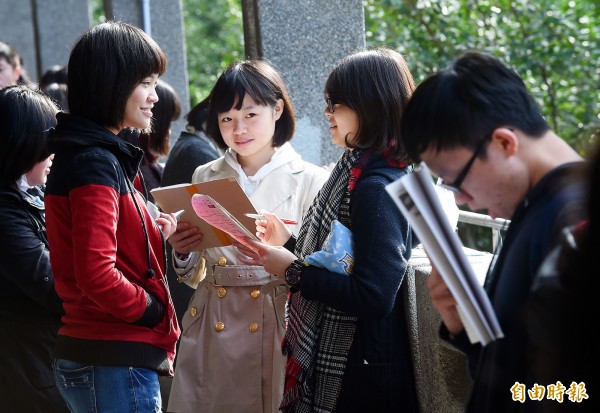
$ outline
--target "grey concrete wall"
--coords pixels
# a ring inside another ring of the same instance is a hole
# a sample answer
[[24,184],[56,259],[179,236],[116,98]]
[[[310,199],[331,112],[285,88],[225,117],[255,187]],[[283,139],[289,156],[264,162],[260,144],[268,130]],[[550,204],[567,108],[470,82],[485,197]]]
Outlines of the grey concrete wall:
[[90,26],[91,21],[90,12],[87,1],[75,0],[34,0],[38,43],[38,55],[37,66],[39,75],[38,79],[46,70],[55,65],[67,65],[71,49],[79,38]]
[[13,46],[23,58],[25,70],[31,78],[37,79],[37,71],[36,44],[34,27],[33,10],[30,1],[14,0],[2,0],[0,3],[0,40]]
[[[405,279],[407,287],[404,291],[405,305],[410,333],[409,340],[413,356],[415,379],[417,386],[417,391],[421,412],[452,413],[463,413],[472,387],[472,381],[468,371],[467,361],[465,355],[457,349],[440,339],[438,333],[441,322],[441,318],[431,302],[426,280],[431,272],[431,264],[422,247],[420,246],[412,250],[412,256],[409,262],[414,268],[413,277],[409,276]],[[465,248],[463,249],[478,279],[483,282],[493,255]]]
[[90,19],[87,1],[75,0],[35,0],[31,1],[13,0],[1,0],[0,5],[0,40],[9,43],[23,56],[25,70],[32,81],[37,82],[44,71],[54,65],[67,65],[71,48],[77,39],[90,25]]
[[143,1],[125,0],[105,0],[105,8],[107,18],[118,21],[124,21],[135,25],[146,30],[159,44],[167,56],[167,72],[161,78],[171,85],[177,93],[182,103],[182,115],[178,121],[173,123],[171,140],[172,144],[179,135],[180,131],[184,129],[185,123],[183,116],[190,110],[186,53],[183,29],[182,0],[171,0],[165,1],[153,0],[147,0],[149,7],[150,27],[144,25]]
[[[259,56],[269,60],[281,73],[288,87],[296,112],[297,130],[292,144],[305,159],[319,165],[336,162],[342,150],[331,143],[326,119],[323,113],[325,109],[323,89],[327,76],[338,60],[354,50],[365,46],[363,5],[361,0],[333,0],[329,1],[315,0],[292,1],[286,0],[249,0],[243,2],[245,26],[253,22],[252,30],[245,30],[247,52],[258,49]],[[259,39],[248,38],[254,35]]]

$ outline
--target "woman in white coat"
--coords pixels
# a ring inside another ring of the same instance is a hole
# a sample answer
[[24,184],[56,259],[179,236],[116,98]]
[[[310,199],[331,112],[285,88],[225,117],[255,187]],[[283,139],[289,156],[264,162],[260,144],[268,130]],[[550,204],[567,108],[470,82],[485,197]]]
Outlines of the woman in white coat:
[[[194,285],[194,279],[202,278],[182,320],[182,333],[168,408],[170,412],[205,412],[270,413],[278,410],[283,392],[285,359],[279,348],[285,332],[285,306],[288,290],[283,280],[266,272],[262,267],[241,264],[235,247],[214,248],[194,253],[194,248],[203,237],[197,228],[181,221],[176,233],[169,239],[174,251],[174,263],[181,280]],[[197,168],[192,177],[193,183],[227,177],[235,177],[258,210],[266,210],[299,222],[291,229],[297,234],[303,216],[329,174],[325,169],[302,160],[290,144],[295,128],[294,110],[284,83],[277,71],[265,61],[250,60],[231,64],[220,76],[212,91],[207,128],[209,135],[217,141],[222,140],[229,148],[223,157]]]

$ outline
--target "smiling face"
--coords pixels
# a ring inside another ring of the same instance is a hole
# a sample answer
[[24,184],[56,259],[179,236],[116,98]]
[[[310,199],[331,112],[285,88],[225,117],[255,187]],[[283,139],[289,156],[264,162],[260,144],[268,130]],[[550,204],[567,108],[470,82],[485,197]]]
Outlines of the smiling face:
[[276,149],[272,145],[276,121],[280,118],[283,111],[283,102],[280,98],[274,107],[266,105],[258,105],[250,95],[246,92],[240,110],[235,109],[237,102],[237,98],[229,111],[218,113],[218,122],[220,131],[226,145],[238,154],[238,162],[243,166],[248,164],[261,165],[268,163]]
[[139,129],[145,129],[150,128],[152,116],[152,109],[158,98],[155,89],[158,79],[158,75],[153,75],[144,79],[133,91],[129,97],[125,109],[125,113],[122,128],[129,127]]
[[34,165],[32,169],[25,174],[26,175],[27,183],[32,186],[42,185],[46,183],[47,177],[50,172],[53,160],[55,155],[51,154],[50,156]]
[[328,120],[329,124],[329,130],[331,133],[331,139],[334,144],[343,148],[346,148],[346,138],[351,144],[357,135],[359,127],[359,122],[358,115],[350,108],[342,104],[333,104],[334,112],[331,112],[327,107],[324,113]]

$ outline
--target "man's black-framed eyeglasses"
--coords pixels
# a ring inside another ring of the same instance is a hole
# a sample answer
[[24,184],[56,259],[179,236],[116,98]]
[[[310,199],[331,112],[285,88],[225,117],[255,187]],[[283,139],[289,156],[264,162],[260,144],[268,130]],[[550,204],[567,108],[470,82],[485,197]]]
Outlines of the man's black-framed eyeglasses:
[[479,142],[471,157],[452,183],[447,183],[442,180],[439,184],[442,187],[456,193],[463,193],[462,189],[460,188],[470,169],[476,158],[477,158],[487,142],[491,138],[491,134],[488,134]]
[[330,113],[334,113],[335,110],[333,101],[331,99],[329,96],[325,96],[327,97],[325,98],[328,110]]

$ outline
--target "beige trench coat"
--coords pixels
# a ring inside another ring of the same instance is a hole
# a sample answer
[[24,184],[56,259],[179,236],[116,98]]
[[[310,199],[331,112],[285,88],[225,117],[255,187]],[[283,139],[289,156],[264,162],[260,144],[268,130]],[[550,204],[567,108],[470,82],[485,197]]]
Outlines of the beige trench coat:
[[[237,250],[231,247],[209,249],[203,252],[206,262],[206,276],[197,288],[182,322],[182,333],[168,408],[169,412],[250,413],[277,413],[283,391],[285,359],[280,347],[285,331],[284,313],[287,296],[287,289],[282,279],[267,273],[260,267],[236,265]],[[296,159],[272,171],[265,177],[250,198],[257,210],[263,208],[283,217],[300,221],[328,176],[328,172],[319,167]],[[197,169],[193,177],[193,182],[238,175],[222,158],[221,158]],[[291,229],[297,234],[301,224]]]

